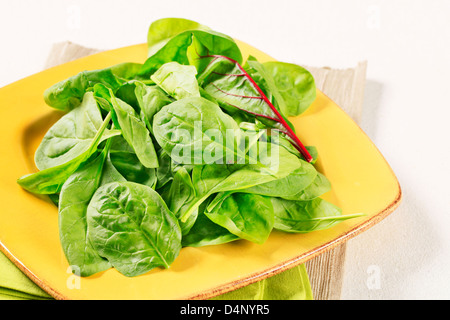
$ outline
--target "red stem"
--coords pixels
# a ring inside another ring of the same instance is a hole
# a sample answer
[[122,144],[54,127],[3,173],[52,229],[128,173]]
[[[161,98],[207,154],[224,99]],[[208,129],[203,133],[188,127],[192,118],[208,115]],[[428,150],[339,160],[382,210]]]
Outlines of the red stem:
[[253,85],[254,89],[258,91],[264,101],[266,102],[277,117],[277,121],[281,123],[287,130],[286,134],[295,142],[294,146],[302,155],[306,161],[311,162],[314,160],[305,147],[287,123],[282,116],[270,101],[261,89],[252,78],[239,63],[235,60],[231,58],[225,56],[217,55],[208,55],[203,57],[221,58],[226,59],[237,65],[240,70],[251,83]]

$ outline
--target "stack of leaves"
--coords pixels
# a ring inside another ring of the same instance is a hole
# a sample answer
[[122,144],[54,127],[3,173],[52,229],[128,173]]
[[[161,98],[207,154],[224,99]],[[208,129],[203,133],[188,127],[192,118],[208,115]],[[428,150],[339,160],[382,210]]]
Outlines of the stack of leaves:
[[39,171],[19,178],[17,183],[30,192],[48,195],[58,207],[60,238],[63,250],[73,271],[82,276],[88,276],[113,267],[126,276],[137,276],[157,267],[167,268],[177,257],[182,247],[216,245],[240,239],[263,244],[274,229],[286,232],[307,232],[327,228],[356,215],[343,215],[338,207],[320,198],[330,187],[330,183],[314,166],[318,151],[301,143],[288,119],[305,111],[315,99],[316,90],[313,77],[308,71],[297,65],[280,62],[261,63],[251,56],[243,63],[242,53],[233,39],[192,21],[180,19],[162,19],[151,24],[148,35],[148,59],[143,63],[124,63],[100,70],[84,71],[56,84],[45,91],[44,98],[49,106],[66,112],[47,132],[35,154],[35,162]]

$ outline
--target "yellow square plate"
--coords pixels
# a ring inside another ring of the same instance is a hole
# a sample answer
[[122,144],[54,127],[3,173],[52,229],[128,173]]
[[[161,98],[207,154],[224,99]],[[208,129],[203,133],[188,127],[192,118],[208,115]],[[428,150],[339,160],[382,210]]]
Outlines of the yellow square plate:
[[[398,205],[401,199],[401,188],[392,170],[378,150],[361,129],[331,100],[318,90],[314,104],[301,116],[291,119],[303,143],[317,147],[320,156],[316,166],[332,182],[332,190],[322,197],[342,208],[344,214],[365,212],[365,216],[343,222],[330,229],[303,234],[288,234],[274,231],[266,243],[260,245],[241,240],[227,244],[197,248],[183,248],[179,256],[168,270],[155,269],[144,275],[129,279],[112,269],[87,278],[78,278],[71,274],[59,241],[57,208],[45,197],[39,197],[22,190],[16,182],[20,176],[37,170],[34,164],[34,153],[46,131],[62,115],[46,105],[43,99],[43,91],[55,83],[82,71],[102,68],[122,62],[143,62],[146,58],[146,45],[142,44],[100,53],[49,69],[0,89],[0,137],[0,171],[1,175],[0,190],[0,249],[23,271],[35,282],[57,299],[204,299],[233,290],[300,264],[364,231],[392,212]],[[261,61],[274,60],[263,53],[243,43],[238,42],[245,58],[250,53]]]

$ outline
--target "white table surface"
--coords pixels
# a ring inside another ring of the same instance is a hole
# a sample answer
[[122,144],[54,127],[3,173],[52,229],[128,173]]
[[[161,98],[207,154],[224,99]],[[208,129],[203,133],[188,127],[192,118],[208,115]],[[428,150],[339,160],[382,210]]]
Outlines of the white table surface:
[[361,127],[370,136],[392,167],[399,179],[404,193],[404,199],[399,209],[373,228],[349,241],[342,298],[347,299],[450,299],[450,124],[450,103],[448,97],[450,90],[450,0],[396,0],[392,1],[370,0],[321,1],[279,0],[238,0],[216,1],[212,0],[120,1],[84,1],[16,0],[0,2],[0,87],[42,70],[52,43],[69,40],[85,46],[109,49],[145,42],[147,29],[151,21],[165,17],[183,17],[198,21],[212,28],[249,43],[279,60],[312,66],[353,67],[358,61],[367,60],[368,64],[364,111]]

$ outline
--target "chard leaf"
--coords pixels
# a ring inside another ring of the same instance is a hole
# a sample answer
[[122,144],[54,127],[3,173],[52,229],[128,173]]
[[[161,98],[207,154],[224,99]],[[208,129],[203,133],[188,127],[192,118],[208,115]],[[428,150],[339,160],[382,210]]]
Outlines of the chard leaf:
[[[252,55],[247,60],[244,68],[257,84],[265,94],[270,102],[272,103],[275,109],[279,111],[284,120],[292,129],[295,133],[295,128],[289,121],[287,118],[289,116],[285,101],[283,97],[280,93],[276,85],[275,81],[270,74],[266,69],[263,64],[259,63]],[[259,119],[271,127],[279,128],[284,131],[282,126],[278,123],[274,122],[270,119]]]
[[271,61],[263,64],[265,68],[272,77],[285,103],[282,110],[286,116],[297,116],[304,112],[312,103],[316,97],[316,88],[314,78],[309,71],[302,67],[295,64]]
[[[254,116],[260,121],[271,125],[290,138],[291,143],[302,155],[310,163],[313,159],[308,151],[296,135],[292,126],[282,113],[270,100],[256,82],[242,66],[236,61],[226,56],[206,54],[208,55],[199,56],[200,61],[208,61],[207,67],[199,75],[198,80],[200,85],[205,91],[208,94],[221,103],[224,108],[229,110],[234,108]],[[253,61],[253,66],[262,74],[262,66]],[[265,83],[270,83],[267,78]],[[279,103],[283,100],[279,98]]]

